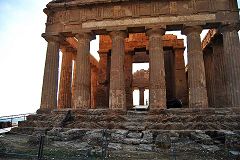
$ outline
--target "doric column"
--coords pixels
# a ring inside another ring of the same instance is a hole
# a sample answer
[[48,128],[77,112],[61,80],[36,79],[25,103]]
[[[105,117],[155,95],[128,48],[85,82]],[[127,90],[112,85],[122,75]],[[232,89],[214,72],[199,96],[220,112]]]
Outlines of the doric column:
[[112,47],[111,60],[110,79],[109,101],[109,108],[112,109],[117,109],[126,110],[126,101],[125,86],[124,67],[124,57],[125,53],[124,48],[125,50],[125,45],[124,43],[127,36],[127,34],[123,31],[112,31],[110,34],[112,41]]
[[45,68],[44,73],[42,90],[41,105],[40,109],[44,109],[49,110],[58,108],[57,107],[57,98],[58,82],[58,78],[59,58],[59,49],[60,45],[59,42],[60,40],[58,36],[49,36],[43,35],[43,36],[48,42],[46,57],[45,64]]
[[176,97],[182,101],[183,105],[186,105],[188,100],[188,93],[186,76],[185,69],[184,56],[184,52],[185,48],[174,48],[175,62],[175,93]]
[[99,55],[100,59],[99,61],[98,78],[97,93],[96,100],[96,104],[98,108],[108,108],[109,104],[109,87],[108,64],[108,57],[110,57],[108,52],[100,52],[99,50]]
[[62,61],[61,68],[60,81],[58,99],[58,109],[67,108],[71,108],[71,103],[72,93],[71,88],[72,90],[72,66],[73,52],[73,48],[69,47],[62,49]]
[[98,70],[96,66],[91,66],[91,108],[95,109],[96,107],[96,101],[97,85],[97,74]]
[[133,79],[132,68],[133,56],[133,52],[131,51],[127,51],[125,54],[125,61],[124,65],[125,77],[125,83],[126,99],[126,105],[127,109],[132,109],[133,105],[133,101],[132,84]]
[[187,37],[188,57],[188,73],[189,93],[189,107],[192,108],[204,108],[208,107],[208,102],[206,86],[206,82],[204,65],[202,47],[201,49],[201,44],[200,33],[202,32],[202,28],[199,26],[191,27],[185,27],[183,31],[183,32]]
[[240,77],[240,48],[238,32],[240,25],[238,24],[232,24],[230,25],[226,25],[222,26],[220,30],[223,35],[224,56],[224,60],[225,66],[224,74],[226,75],[227,87],[227,97],[230,101],[231,108],[232,107],[240,107],[240,81],[239,83]]
[[224,108],[224,107],[228,107],[231,105],[229,104],[230,100],[228,96],[227,96],[228,94],[226,93],[227,89],[227,84],[225,72],[224,56],[223,43],[223,39],[222,34],[218,34],[214,39],[212,43],[213,55],[213,59],[214,65],[213,63],[214,69],[214,74],[215,72],[214,79],[214,92],[216,101],[215,102],[215,107]]
[[164,29],[151,29],[147,31],[147,35],[149,36],[149,63],[150,67],[149,70],[149,82],[150,80],[149,86],[149,90],[150,94],[149,95],[150,109],[161,109],[166,108],[166,90],[165,75],[164,58],[163,45],[162,36],[164,35],[165,31]]
[[76,37],[78,39],[77,52],[76,60],[75,61],[76,65],[76,69],[74,85],[74,89],[73,104],[74,108],[82,108],[86,109],[90,108],[90,99],[91,83],[91,79],[90,60],[90,42],[93,38],[93,35],[89,33],[80,33],[82,34],[77,34]]
[[213,51],[212,47],[207,46],[203,51],[204,64],[205,68],[206,83],[207,91],[208,101],[209,107],[214,107],[216,106],[215,99],[215,79],[216,79],[215,75],[214,64]]
[[139,98],[140,96],[139,101],[139,105],[144,105],[144,94],[145,88],[139,88],[139,95],[140,93]]
[[74,92],[75,85],[76,75],[76,54],[73,54],[73,73],[71,74],[73,74],[72,78],[72,82],[71,89],[72,87],[71,91],[72,95],[71,102],[71,107],[74,108],[73,102]]

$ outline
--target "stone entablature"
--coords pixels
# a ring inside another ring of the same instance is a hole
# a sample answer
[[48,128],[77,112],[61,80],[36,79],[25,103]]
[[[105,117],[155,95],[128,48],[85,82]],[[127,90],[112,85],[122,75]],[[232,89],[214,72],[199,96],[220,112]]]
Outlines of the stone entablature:
[[128,28],[128,32],[136,32],[136,28],[144,32],[146,28],[161,24],[166,26],[168,30],[181,30],[183,25],[201,25],[205,28],[217,26],[217,23],[238,23],[239,19],[237,4],[237,0],[223,0],[219,1],[213,0],[197,0],[171,1],[151,0],[149,1],[75,1],[58,3],[54,2],[49,3],[44,11],[48,16],[46,32],[49,33],[67,32],[75,34],[80,31],[94,31],[98,34],[107,33],[106,31],[118,28],[119,29],[124,29]]

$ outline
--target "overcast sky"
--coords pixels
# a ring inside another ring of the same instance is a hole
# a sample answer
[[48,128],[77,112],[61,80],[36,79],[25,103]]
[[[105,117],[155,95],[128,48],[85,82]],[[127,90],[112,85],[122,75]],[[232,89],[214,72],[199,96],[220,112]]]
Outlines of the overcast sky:
[[[47,44],[45,40],[41,37],[41,33],[43,33],[45,28],[46,17],[42,10],[50,0],[0,0],[0,49],[1,47],[0,56],[0,115],[7,115],[34,112],[39,108],[41,95],[42,82]],[[97,42],[92,43],[91,53],[95,53],[98,49]],[[185,38],[185,36],[179,36],[179,38]]]

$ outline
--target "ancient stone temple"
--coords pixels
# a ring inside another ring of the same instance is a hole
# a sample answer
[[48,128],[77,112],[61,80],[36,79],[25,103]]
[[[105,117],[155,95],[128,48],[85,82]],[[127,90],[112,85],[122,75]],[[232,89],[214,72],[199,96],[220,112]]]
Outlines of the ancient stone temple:
[[[35,115],[28,116],[27,121],[21,122],[15,130],[20,132],[24,130],[31,134],[40,130],[47,134],[53,134],[55,128],[67,129],[81,129],[84,134],[90,131],[98,132],[98,129],[107,129],[113,134],[123,134],[118,143],[138,145],[155,143],[160,132],[165,131],[181,132],[198,130],[207,131],[231,130],[233,131],[240,130],[240,58],[239,54],[240,48],[238,32],[240,27],[239,15],[237,0],[140,0],[56,0],[48,3],[44,11],[47,15],[46,31],[42,35],[48,43],[43,81],[41,103],[40,108]],[[144,104],[144,90],[149,89],[149,110],[140,112],[133,110],[133,89],[138,89],[140,96],[140,105]],[[100,36],[99,49],[99,62],[90,54],[90,43],[96,36]],[[167,102],[174,98],[180,99],[183,104],[182,108],[167,109]],[[132,63],[149,63],[149,70],[141,70],[132,74]],[[183,40],[173,35],[165,35],[165,31],[179,31],[187,37],[187,44],[185,47]],[[200,35],[203,29],[211,29],[202,43]],[[185,69],[183,52],[187,49],[187,57],[188,63]],[[62,54],[62,62],[59,62],[60,50]]]
[[[222,71],[226,74],[227,80],[227,97],[229,100],[229,107],[239,107],[239,84],[237,80],[238,70],[237,55],[239,48],[239,41],[237,32],[239,28],[239,18],[237,4],[236,0],[224,0],[219,2],[207,0],[197,1],[172,1],[168,2],[158,1],[138,1],[133,3],[130,1],[75,1],[54,1],[49,3],[44,11],[48,16],[46,27],[46,32],[42,35],[48,42],[48,46],[43,84],[42,95],[41,109],[57,109],[58,75],[58,63],[59,49],[63,48],[65,54],[63,61],[62,75],[59,92],[59,108],[66,105],[70,108],[79,108],[86,109],[91,108],[91,95],[93,98],[95,93],[91,94],[91,91],[96,92],[93,86],[97,83],[91,85],[91,68],[89,56],[90,41],[94,39],[95,35],[109,35],[108,38],[102,36],[103,42],[99,44],[103,46],[99,52],[103,58],[111,49],[111,57],[100,60],[99,83],[103,87],[98,87],[99,92],[104,92],[102,102],[92,100],[92,104],[98,104],[104,108],[126,110],[131,98],[131,91],[128,91],[128,77],[126,72],[131,72],[131,67],[125,68],[130,63],[131,55],[136,55],[137,50],[145,49],[148,53],[148,57],[150,66],[149,75],[149,85],[150,99],[149,104],[151,109],[162,109],[166,108],[167,84],[172,82],[166,82],[165,77],[170,77],[175,75],[167,75],[165,69],[166,65],[164,54],[168,46],[164,47],[164,35],[165,31],[180,30],[187,36],[188,56],[188,89],[189,97],[188,99],[190,108],[209,108],[208,100],[213,101],[208,98],[206,83],[206,77],[204,65],[204,61],[200,37],[201,30],[214,28],[219,29],[223,36],[224,52],[233,54],[224,59],[225,66],[226,71]],[[66,46],[70,40],[75,41],[76,45],[76,51],[74,63],[75,66],[72,85],[70,84],[71,76],[70,67],[71,69],[69,50]],[[131,43],[124,43],[135,37],[131,33],[144,33],[148,39],[147,44],[141,44],[141,40],[138,46],[131,46]],[[111,64],[107,63],[108,67],[102,65],[106,59],[110,60]],[[182,48],[176,50],[172,47],[175,52],[182,52]],[[184,91],[179,91],[180,96],[184,97]],[[230,72],[228,66],[235,69]],[[108,68],[108,72],[104,73],[104,68]],[[102,82],[107,78],[108,83]],[[104,37],[108,44],[105,44]],[[173,81],[175,78],[168,78]],[[170,64],[169,67],[175,67]],[[173,87],[173,90],[178,88]]]

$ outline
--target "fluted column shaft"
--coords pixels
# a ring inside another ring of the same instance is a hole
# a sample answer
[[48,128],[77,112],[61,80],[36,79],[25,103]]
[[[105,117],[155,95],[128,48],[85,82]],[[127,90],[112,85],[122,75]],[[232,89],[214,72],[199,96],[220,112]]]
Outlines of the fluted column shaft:
[[216,106],[215,91],[215,78],[216,80],[215,74],[214,65],[213,50],[211,47],[206,47],[204,51],[203,50],[204,56],[203,55],[204,61],[205,71],[206,83],[207,91],[208,101],[209,107],[214,107]]
[[99,62],[99,66],[97,79],[98,79],[97,91],[96,102],[96,106],[99,108],[108,108],[109,104],[109,77],[107,71],[108,65],[108,61],[109,53],[105,52],[99,52],[100,59]]
[[151,29],[147,31],[147,35],[149,36],[149,66],[150,64],[149,73],[149,82],[150,80],[149,89],[149,93],[150,91],[149,97],[150,105],[150,109],[159,109],[166,108],[166,89],[165,74],[164,59],[163,44],[162,37],[166,30],[162,29]]
[[46,57],[45,64],[44,76],[43,81],[42,90],[41,105],[40,109],[49,109],[49,110],[58,108],[57,107],[57,98],[58,82],[58,78],[59,58],[59,46],[60,48],[59,39],[60,41],[59,37],[55,36],[48,36],[44,37],[48,42]]
[[76,75],[76,54],[73,54],[73,71],[72,75],[73,73],[72,79],[72,83],[71,88],[72,86],[71,91],[72,95],[71,102],[71,107],[74,108],[73,102],[74,92],[75,85]]
[[96,100],[97,86],[97,68],[94,67],[96,66],[92,66],[91,69],[91,108],[95,109],[96,107]]
[[72,90],[72,64],[73,54],[71,51],[72,48],[66,48],[61,51],[63,52],[62,59],[61,69],[60,82],[59,88],[58,103],[58,109],[67,108],[71,108],[71,103],[72,93],[71,88]]
[[73,104],[74,108],[82,108],[86,109],[90,108],[90,104],[91,96],[91,79],[90,60],[90,42],[93,38],[92,34],[84,33],[82,34],[77,34],[76,37],[78,39],[77,52],[76,60],[75,61],[76,65],[76,69],[74,85],[74,89]]
[[240,107],[240,81],[239,83],[240,77],[240,47],[239,40],[238,31],[240,27],[239,24],[233,24],[231,25],[226,25],[221,28],[221,31],[223,35],[224,56],[225,70],[224,72],[226,76],[227,86],[227,97],[230,101],[231,108],[232,107]]
[[229,102],[230,102],[227,92],[227,84],[225,72],[224,55],[223,44],[223,40],[222,35],[219,34],[219,35],[214,41],[212,44],[213,52],[214,69],[215,73],[214,77],[215,81],[214,80],[214,85],[215,103],[216,104],[215,107],[224,108],[224,107],[228,107],[230,106]]
[[176,98],[180,99],[185,107],[186,104],[188,104],[188,94],[187,83],[185,69],[184,56],[184,52],[185,48],[176,48],[174,49],[175,57],[175,85],[176,87],[175,92]]
[[202,28],[198,26],[194,26],[196,27],[188,27],[184,28],[183,32],[187,37],[188,57],[188,73],[189,93],[189,107],[192,108],[204,108],[208,107],[208,102],[206,86],[205,70],[204,65],[202,47],[201,49],[201,44],[200,33],[202,32]]
[[139,100],[139,105],[144,105],[144,94],[145,88],[139,88],[140,97],[139,95],[140,99]]
[[127,109],[132,109],[133,105],[133,98],[132,85],[133,77],[132,70],[133,54],[131,51],[129,51],[125,53],[125,62],[124,66],[125,70],[124,68],[125,74],[125,82],[126,98],[126,105]]
[[114,31],[110,33],[110,34],[112,41],[112,49],[111,60],[110,79],[109,99],[109,108],[112,109],[117,109],[126,110],[126,100],[125,85],[124,68],[124,64],[125,46],[124,41],[127,36],[127,34],[125,32],[121,31]]

